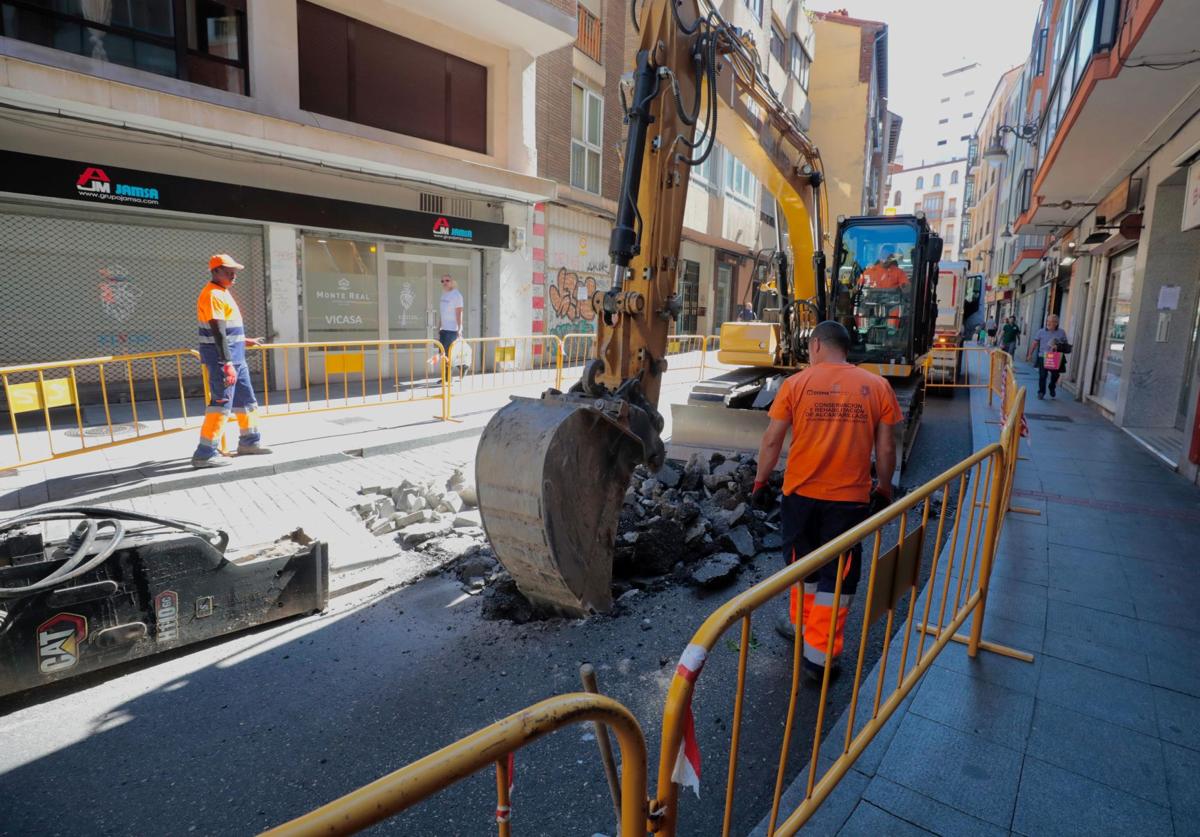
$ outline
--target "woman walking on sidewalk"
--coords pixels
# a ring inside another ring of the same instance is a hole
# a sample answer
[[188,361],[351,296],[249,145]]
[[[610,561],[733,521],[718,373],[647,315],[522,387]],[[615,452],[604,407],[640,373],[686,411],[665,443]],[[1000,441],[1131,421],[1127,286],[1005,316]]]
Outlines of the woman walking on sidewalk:
[[[1039,372],[1038,397],[1039,401],[1045,397],[1048,382],[1050,398],[1055,398],[1057,385],[1060,375],[1065,369],[1065,354],[1069,349],[1070,345],[1066,332],[1059,327],[1059,317],[1051,313],[1046,319],[1046,325],[1035,333],[1026,356],[1027,363],[1037,354],[1034,363]],[[1055,353],[1058,357],[1048,364],[1045,356],[1049,353]]]

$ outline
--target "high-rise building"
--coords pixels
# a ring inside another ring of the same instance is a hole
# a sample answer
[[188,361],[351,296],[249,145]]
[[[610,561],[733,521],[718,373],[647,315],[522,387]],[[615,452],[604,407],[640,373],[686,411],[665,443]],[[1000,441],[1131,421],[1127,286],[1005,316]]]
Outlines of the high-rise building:
[[936,103],[932,117],[921,120],[909,118],[902,147],[903,163],[908,168],[966,158],[969,142],[978,125],[989,94],[994,84],[994,79],[985,77],[980,64],[973,62],[963,62],[943,72],[932,84],[928,96]]

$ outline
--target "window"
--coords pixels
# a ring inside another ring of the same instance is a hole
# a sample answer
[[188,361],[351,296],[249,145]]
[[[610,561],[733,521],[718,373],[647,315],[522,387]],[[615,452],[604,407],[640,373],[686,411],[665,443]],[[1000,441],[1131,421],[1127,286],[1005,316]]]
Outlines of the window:
[[1022,214],[1030,209],[1032,194],[1031,195],[1034,171],[1031,167],[1023,170],[1019,183],[1018,190],[1018,198],[1019,210]]
[[918,190],[924,190],[925,186],[924,176],[918,176],[916,181],[915,188]]
[[955,238],[955,227],[952,225],[947,225],[945,229],[943,237],[946,245],[953,245]]
[[600,169],[601,161],[603,102],[601,97],[575,83],[572,88],[571,186],[599,195],[601,189]]
[[952,197],[948,199],[947,214],[950,218],[957,214],[957,198]]
[[790,74],[797,79],[801,88],[807,91],[809,82],[809,76],[812,60],[804,48],[801,40],[792,34],[790,45],[791,49],[790,64]]
[[300,106],[305,110],[481,153],[487,152],[487,68],[437,49],[302,0],[297,4],[298,26]]
[[966,112],[962,114],[962,118],[967,119],[974,117],[973,116],[973,112]]
[[950,180],[950,184],[954,185],[959,183],[959,172],[956,170],[951,172]]
[[756,20],[761,24],[763,19],[763,0],[743,0],[747,8],[749,8],[754,15]]
[[[714,173],[716,170],[720,147],[719,143],[714,143],[712,150],[705,161],[699,165],[691,167],[691,178],[699,182],[706,187],[717,186]],[[703,121],[699,121],[696,127],[696,134],[701,135],[705,130],[705,125]]]
[[1032,60],[1032,66],[1034,70],[1034,75],[1039,76],[1043,75],[1045,70],[1045,57],[1048,33],[1048,28],[1043,27],[1037,33]]
[[699,271],[700,267],[699,262],[683,259],[679,261],[681,268],[677,286],[677,293],[680,298],[682,305],[675,327],[676,333],[683,334],[694,334],[697,330],[699,307]]
[[756,199],[757,181],[741,161],[731,153],[726,152],[724,156],[725,162],[725,191],[736,199],[753,206]]
[[927,195],[924,199],[923,204],[924,211],[928,214],[940,214],[943,200],[943,195],[940,193]]
[[943,103],[941,104],[947,103],[950,101],[950,97],[945,97],[941,98],[939,103]]
[[938,140],[936,144],[938,147],[947,145],[947,140],[942,139],[944,140]]
[[944,124],[948,124],[949,120],[948,118],[942,118],[938,120],[938,125]]
[[965,97],[969,97],[975,94],[975,90],[969,90],[963,93],[964,99]]
[[960,141],[969,142],[971,138],[971,135],[964,135],[960,136]]
[[770,36],[770,54],[780,66],[786,68],[787,64],[786,59],[786,41],[784,35],[776,26],[772,25]]
[[942,185],[940,173],[935,173],[933,176],[932,184],[934,188],[940,187]]
[[249,95],[246,13],[246,0],[191,0],[185,4],[174,0],[143,0],[123,3],[75,2],[48,2],[6,2],[0,5],[0,35],[92,58],[235,93]]
[[893,205],[897,207],[901,204],[902,197],[900,190],[895,190],[894,196]]

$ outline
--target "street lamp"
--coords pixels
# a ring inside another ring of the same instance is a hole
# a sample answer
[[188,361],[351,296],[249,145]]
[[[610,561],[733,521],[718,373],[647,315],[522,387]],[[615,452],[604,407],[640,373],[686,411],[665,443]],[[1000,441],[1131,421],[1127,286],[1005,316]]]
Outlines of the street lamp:
[[1037,132],[1037,123],[1031,122],[1015,127],[1001,124],[997,129],[991,144],[985,150],[983,155],[985,160],[991,164],[998,164],[1007,159],[1008,153],[1003,144],[1001,136],[1005,133],[1011,133],[1019,139],[1032,143],[1033,139]]
[[1009,225],[1006,222],[1006,226],[1000,235],[1001,240],[1010,240],[1014,237]]

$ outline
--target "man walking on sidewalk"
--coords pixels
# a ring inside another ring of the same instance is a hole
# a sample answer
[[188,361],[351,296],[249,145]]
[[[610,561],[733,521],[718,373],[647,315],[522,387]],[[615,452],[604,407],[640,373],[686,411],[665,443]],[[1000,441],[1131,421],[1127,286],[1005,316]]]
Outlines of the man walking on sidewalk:
[[440,300],[440,319],[439,340],[449,358],[452,344],[460,338],[462,333],[463,311],[464,301],[461,292],[457,290],[455,280],[448,274],[441,276],[442,294]]
[[1027,363],[1036,356],[1034,363],[1038,371],[1038,400],[1043,399],[1048,389],[1051,398],[1055,398],[1058,380],[1065,366],[1064,359],[1060,356],[1059,365],[1050,370],[1045,364],[1045,354],[1049,352],[1065,353],[1063,349],[1070,346],[1066,332],[1059,327],[1059,317],[1051,313],[1046,319],[1046,325],[1035,333],[1026,356]]
[[[827,321],[817,325],[808,341],[810,367],[786,379],[769,410],[770,424],[761,441],[753,498],[755,508],[769,507],[773,502],[767,482],[777,463],[788,431],[793,432],[783,483],[782,520],[784,558],[790,564],[867,519],[873,507],[890,504],[896,452],[892,426],[903,419],[894,391],[882,377],[846,362],[851,343],[848,331],[838,322]],[[795,587],[791,588],[789,620],[777,626],[780,633],[794,640],[795,625],[802,625],[804,675],[813,682],[820,682],[825,670],[838,562],[834,560],[804,579],[802,613],[798,613]],[[842,651],[845,619],[861,573],[861,543],[846,558],[834,632],[833,657]],[[878,486],[871,486],[871,456],[874,449]]]
[[201,290],[197,303],[199,329],[200,355],[207,371],[210,397],[201,431],[200,440],[191,460],[192,468],[208,468],[228,464],[218,453],[226,419],[233,413],[237,416],[240,431],[237,455],[270,454],[271,450],[262,446],[257,419],[257,404],[245,356],[245,347],[262,344],[260,339],[246,337],[240,309],[230,290],[243,266],[226,253],[211,256],[209,263],[211,281]]

